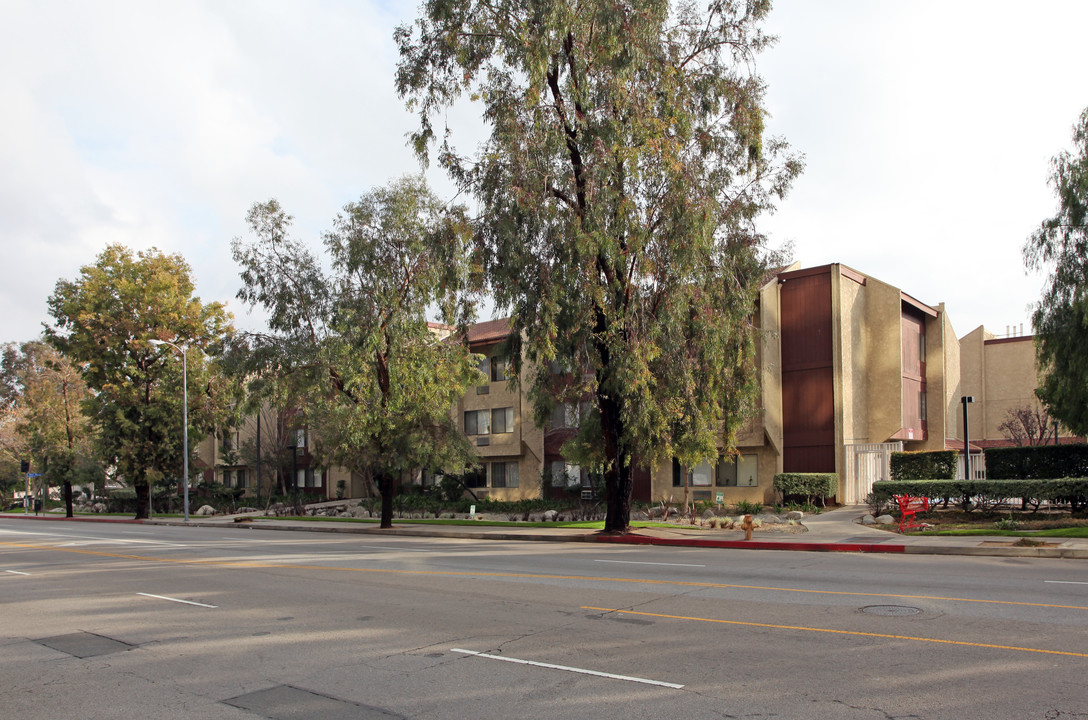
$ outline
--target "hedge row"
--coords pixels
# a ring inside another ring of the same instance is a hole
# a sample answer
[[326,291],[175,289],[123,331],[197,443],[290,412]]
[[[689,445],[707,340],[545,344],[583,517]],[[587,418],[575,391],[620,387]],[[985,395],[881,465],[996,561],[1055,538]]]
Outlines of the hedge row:
[[779,473],[774,476],[773,487],[785,496],[804,496],[809,503],[815,498],[824,500],[837,494],[839,478],[836,473]]
[[903,480],[926,479],[948,480],[956,478],[957,468],[957,457],[958,453],[954,450],[942,450],[940,451],[908,452],[893,452],[890,459],[890,467],[891,479],[897,481]]
[[1053,504],[1069,504],[1074,512],[1088,508],[1088,477],[1053,479],[919,480],[886,481],[874,483],[872,492],[875,499],[888,500],[894,495],[909,495],[928,498],[932,501],[955,502],[965,508],[972,502],[983,508],[993,507],[1007,499],[1017,498],[1036,508],[1044,501]]
[[1020,478],[1039,479],[1062,477],[1088,477],[1088,444],[994,448],[985,451],[987,477],[994,479],[1016,479]]

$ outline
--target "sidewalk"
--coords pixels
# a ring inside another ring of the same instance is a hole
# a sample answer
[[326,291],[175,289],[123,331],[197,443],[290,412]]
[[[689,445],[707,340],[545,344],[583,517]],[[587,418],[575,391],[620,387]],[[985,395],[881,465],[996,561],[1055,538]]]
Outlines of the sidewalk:
[[[194,526],[233,527],[242,529],[283,530],[486,540],[565,542],[594,542],[622,544],[773,550],[1026,557],[1088,559],[1088,538],[1039,538],[1037,547],[1017,545],[1023,539],[1012,537],[899,535],[859,524],[855,520],[867,512],[864,505],[840,508],[816,515],[807,515],[801,522],[808,531],[803,533],[756,531],[751,541],[745,541],[739,531],[686,528],[638,528],[623,536],[603,536],[594,531],[566,528],[529,528],[482,526],[458,526],[414,524],[409,520],[396,520],[392,529],[382,530],[376,524],[288,520],[280,520],[259,516],[230,516],[219,518],[193,518],[187,523]],[[155,524],[186,525],[184,521],[171,519],[144,521]]]
[[837,508],[817,515],[807,515],[801,522],[807,531],[800,533],[756,531],[751,541],[745,541],[739,531],[686,528],[638,528],[623,536],[605,536],[590,530],[556,527],[470,526],[432,525],[397,519],[392,529],[381,530],[376,524],[324,521],[283,520],[257,515],[210,517],[192,517],[187,523],[176,518],[143,520],[82,516],[70,519],[53,514],[39,516],[3,513],[0,517],[47,521],[127,523],[226,528],[245,530],[278,530],[483,540],[573,542],[770,550],[1024,557],[1088,559],[1088,538],[1040,538],[1035,546],[1018,545],[1023,539],[1014,537],[901,535],[858,524],[856,520],[867,511],[864,505]]

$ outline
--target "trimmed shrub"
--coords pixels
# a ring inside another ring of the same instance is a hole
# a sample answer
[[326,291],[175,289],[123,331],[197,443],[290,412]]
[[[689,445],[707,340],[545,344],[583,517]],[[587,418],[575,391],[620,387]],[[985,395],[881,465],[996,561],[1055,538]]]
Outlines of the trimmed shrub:
[[1005,448],[994,448],[986,451],[986,468],[988,479],[1039,479],[1073,477],[1088,477],[1088,444],[1013,447]]
[[957,467],[957,452],[953,450],[942,450],[940,451],[905,452],[893,452],[890,459],[890,471],[892,480],[905,480],[928,479],[949,480],[955,478]]
[[874,499],[890,498],[894,495],[909,495],[928,498],[932,501],[943,501],[946,506],[952,499],[967,510],[973,500],[982,510],[991,510],[1006,499],[1018,498],[1037,507],[1043,501],[1053,504],[1068,504],[1074,512],[1084,510],[1088,505],[1088,477],[1075,478],[1045,479],[927,480],[887,481],[874,484],[872,494]]
[[822,505],[826,499],[837,494],[839,479],[836,473],[779,473],[774,476],[773,486],[775,490],[781,492],[784,497],[795,496],[804,497],[806,502],[812,503],[815,498],[819,498]]

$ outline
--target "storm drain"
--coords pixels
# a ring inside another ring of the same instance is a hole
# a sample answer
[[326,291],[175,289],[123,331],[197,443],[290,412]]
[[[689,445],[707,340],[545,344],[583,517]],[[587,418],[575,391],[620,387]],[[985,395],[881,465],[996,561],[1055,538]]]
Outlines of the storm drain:
[[69,634],[34,640],[36,643],[81,659],[116,653],[129,650],[136,646],[103,636],[85,632],[78,632]]
[[894,617],[916,615],[923,611],[919,608],[910,606],[894,605],[874,605],[861,608],[861,612],[873,615]]
[[224,704],[251,711],[272,720],[309,720],[316,717],[328,720],[403,720],[403,716],[394,714],[380,708],[359,704],[287,685],[281,685],[275,687],[242,695],[222,701]]

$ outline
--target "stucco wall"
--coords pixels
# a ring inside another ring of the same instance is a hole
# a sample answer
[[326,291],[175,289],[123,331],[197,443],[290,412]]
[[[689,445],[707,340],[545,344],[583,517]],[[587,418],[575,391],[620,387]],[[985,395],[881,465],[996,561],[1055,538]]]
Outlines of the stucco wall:
[[864,338],[865,345],[869,348],[866,374],[869,405],[868,442],[879,443],[884,442],[900,431],[902,424],[902,303],[900,290],[870,277],[866,281],[865,292],[867,296]]
[[[982,439],[984,435],[985,413],[983,409],[986,403],[985,378],[986,373],[984,347],[984,341],[993,337],[981,325],[960,339],[960,369],[961,389],[960,396],[974,396],[974,402],[969,408],[970,439]],[[957,397],[955,401],[958,418],[955,424],[957,431],[955,437],[963,439],[962,420],[962,405]]]
[[1033,337],[1025,336],[1003,340],[991,340],[983,344],[984,366],[984,390],[985,402],[982,412],[978,412],[979,420],[983,423],[981,439],[1000,439],[1004,437],[998,427],[1005,419],[1008,411],[1020,407],[1038,408],[1039,404],[1034,394],[1037,384],[1037,376]]

